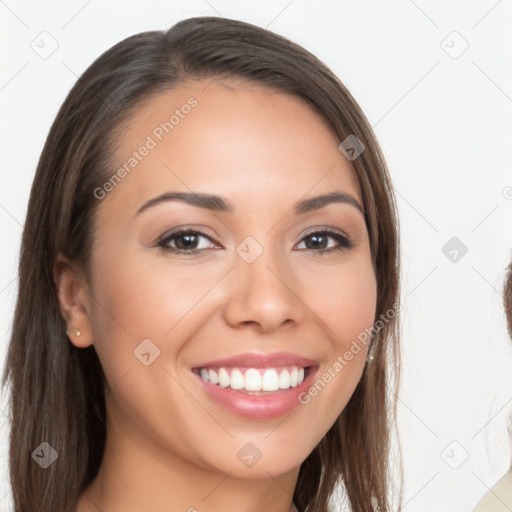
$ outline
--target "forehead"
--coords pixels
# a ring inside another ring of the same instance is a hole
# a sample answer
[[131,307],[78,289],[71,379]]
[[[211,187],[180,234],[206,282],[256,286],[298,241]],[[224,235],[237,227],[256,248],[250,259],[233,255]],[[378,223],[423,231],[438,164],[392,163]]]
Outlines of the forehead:
[[335,189],[349,193],[360,200],[360,192],[354,171],[350,163],[338,149],[339,139],[323,118],[304,101],[295,96],[245,82],[230,82],[230,85],[209,81],[184,84],[174,89],[162,91],[146,100],[121,127],[118,137],[118,145],[112,171],[122,175],[121,183],[108,193],[111,201],[121,201],[127,209],[132,202],[135,208],[152,196],[173,190],[216,193],[233,197],[233,204],[248,205],[257,200],[264,206],[275,194],[285,201],[288,196],[293,202],[302,197]]

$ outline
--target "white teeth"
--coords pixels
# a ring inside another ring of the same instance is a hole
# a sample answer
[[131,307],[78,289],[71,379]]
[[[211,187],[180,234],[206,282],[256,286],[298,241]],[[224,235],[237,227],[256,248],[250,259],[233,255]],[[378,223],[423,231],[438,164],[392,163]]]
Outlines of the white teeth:
[[267,369],[263,375],[262,380],[261,389],[264,391],[277,391],[279,388],[279,378],[276,369]]
[[279,376],[279,385],[280,389],[288,389],[290,386],[290,373],[286,370],[282,370]]
[[210,369],[211,370],[208,370],[209,381],[213,384],[218,384],[219,382],[218,376],[216,372]]
[[220,368],[216,370],[203,368],[198,372],[201,378],[206,381],[224,388],[230,387],[234,390],[244,390],[252,392],[263,391],[269,392],[294,388],[303,382],[305,377],[305,368],[293,367],[290,369],[280,369],[272,368],[264,369],[249,368],[244,372],[237,368],[230,369]]
[[298,383],[298,372],[297,368],[294,368],[290,373],[290,386],[292,387],[296,387]]
[[230,377],[226,370],[222,367],[219,371],[218,375],[219,385],[222,387],[228,387],[230,384]]
[[230,384],[231,388],[236,390],[244,388],[245,384],[244,375],[238,369],[234,369],[231,373],[230,380]]
[[245,382],[245,386],[244,386],[247,391],[261,391],[261,387],[262,381],[260,373],[258,370],[251,368],[246,371],[244,378]]

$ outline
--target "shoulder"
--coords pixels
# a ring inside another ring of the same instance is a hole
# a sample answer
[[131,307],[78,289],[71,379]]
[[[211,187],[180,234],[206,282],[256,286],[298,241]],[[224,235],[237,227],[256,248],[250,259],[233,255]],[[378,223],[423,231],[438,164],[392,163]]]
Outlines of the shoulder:
[[512,508],[512,468],[510,468],[508,472],[488,491],[478,503],[473,512],[509,512]]

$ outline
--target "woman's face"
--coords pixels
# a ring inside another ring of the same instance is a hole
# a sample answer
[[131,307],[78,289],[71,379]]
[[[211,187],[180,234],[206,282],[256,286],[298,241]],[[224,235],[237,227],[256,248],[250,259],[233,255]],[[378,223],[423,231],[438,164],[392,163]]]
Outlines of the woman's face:
[[[110,390],[106,396],[109,434],[114,432],[119,446],[143,447],[165,460],[187,463],[203,469],[246,478],[261,478],[297,470],[344,409],[361,376],[367,351],[363,344],[350,360],[345,355],[358,335],[373,323],[376,305],[376,283],[358,184],[350,163],[338,149],[339,141],[317,114],[298,98],[242,82],[231,82],[231,87],[199,81],[157,95],[137,110],[124,127],[115,162],[116,177],[94,192],[98,200],[87,311],[91,337],[103,367]],[[340,194],[337,201],[310,200],[328,194]],[[183,194],[182,200],[172,198],[175,193]],[[316,383],[316,392],[307,392]]]

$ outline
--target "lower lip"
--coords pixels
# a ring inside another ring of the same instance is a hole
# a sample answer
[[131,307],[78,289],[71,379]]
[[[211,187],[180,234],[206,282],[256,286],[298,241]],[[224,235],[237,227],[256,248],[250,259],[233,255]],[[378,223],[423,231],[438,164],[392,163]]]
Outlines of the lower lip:
[[311,384],[318,369],[311,367],[307,376],[301,384],[296,387],[278,391],[263,395],[252,395],[234,390],[228,387],[224,388],[206,381],[194,372],[192,372],[200,382],[207,395],[230,412],[239,416],[251,419],[270,419],[282,416],[292,411],[296,406],[300,405],[299,396],[307,391]]

